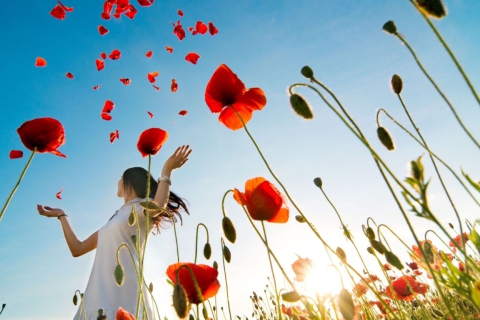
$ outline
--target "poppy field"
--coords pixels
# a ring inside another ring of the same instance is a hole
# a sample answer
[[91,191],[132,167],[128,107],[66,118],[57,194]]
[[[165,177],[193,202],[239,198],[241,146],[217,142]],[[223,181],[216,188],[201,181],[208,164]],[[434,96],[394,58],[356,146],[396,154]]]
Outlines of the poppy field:
[[[6,36],[6,42],[23,49],[19,59],[4,68],[12,79],[5,82],[4,101],[17,107],[2,108],[2,182],[0,186],[0,319],[70,319],[78,309],[80,319],[88,319],[83,294],[93,254],[72,259],[57,220],[39,216],[34,207],[39,204],[62,208],[81,239],[101,227],[123,203],[115,195],[116,180],[127,167],[143,166],[156,181],[164,158],[180,145],[190,145],[193,151],[184,168],[176,170],[168,184],[189,204],[189,213],[178,218],[152,200],[150,179],[146,180],[147,196],[139,213],[132,204],[127,224],[137,231],[118,249],[112,279],[121,287],[126,276],[118,252],[130,252],[138,286],[145,288],[132,297],[136,310],[117,309],[114,313],[115,320],[149,319],[146,300],[153,300],[155,319],[249,320],[480,319],[480,172],[477,161],[480,142],[478,121],[480,66],[475,59],[478,5],[437,0],[405,0],[393,5],[364,4],[336,16],[341,4],[266,4],[241,3],[231,11],[245,13],[244,21],[215,2],[201,6],[188,3],[163,4],[149,0],[106,0],[95,4],[67,3],[36,4],[34,10],[39,20]],[[141,234],[140,223],[151,224],[139,214],[163,215],[168,223],[156,233]],[[112,319],[112,312],[99,308],[95,319]],[[21,79],[13,70],[19,64]],[[149,246],[138,244],[144,236]],[[38,41],[31,33],[38,27]],[[17,88],[19,79],[26,83]]]

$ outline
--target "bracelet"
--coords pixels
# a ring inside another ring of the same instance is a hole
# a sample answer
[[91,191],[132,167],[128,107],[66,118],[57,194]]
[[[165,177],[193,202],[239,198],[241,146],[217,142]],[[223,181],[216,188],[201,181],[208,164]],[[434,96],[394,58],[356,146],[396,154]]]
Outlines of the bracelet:
[[63,216],[68,217],[68,215],[64,214],[62,214],[58,216],[57,219],[58,219]]
[[159,184],[162,181],[166,181],[170,186],[171,184],[171,179],[169,177],[165,176],[160,176],[162,177],[158,178],[157,182],[158,181]]

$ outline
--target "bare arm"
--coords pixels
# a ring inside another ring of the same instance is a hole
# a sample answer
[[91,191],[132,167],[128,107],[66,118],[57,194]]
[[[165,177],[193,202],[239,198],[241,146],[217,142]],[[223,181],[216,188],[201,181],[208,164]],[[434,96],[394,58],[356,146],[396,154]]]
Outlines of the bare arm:
[[[64,235],[69,248],[73,257],[78,257],[93,250],[97,248],[98,231],[95,232],[84,241],[80,241],[73,230],[66,216],[61,216],[59,219],[61,223]],[[43,207],[37,204],[37,209],[40,215],[48,217],[55,217],[57,218],[65,213],[62,209],[48,207],[48,206]]]

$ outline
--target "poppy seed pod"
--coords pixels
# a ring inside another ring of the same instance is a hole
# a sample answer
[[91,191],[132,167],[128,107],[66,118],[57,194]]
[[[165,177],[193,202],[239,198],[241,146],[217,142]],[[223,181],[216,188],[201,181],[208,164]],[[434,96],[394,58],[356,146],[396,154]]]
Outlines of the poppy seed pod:
[[73,298],[73,304],[76,306],[78,302],[78,298],[76,294],[76,292]]
[[386,257],[387,262],[396,267],[397,269],[401,270],[405,267],[404,266],[396,255],[389,251],[388,250],[385,254],[385,259]]
[[345,320],[352,320],[355,314],[355,307],[352,298],[350,294],[346,289],[342,289],[340,292],[338,299],[338,305],[341,313]]
[[392,151],[395,149],[395,145],[392,138],[391,137],[390,133],[383,127],[378,127],[377,130],[377,135],[380,141],[387,149],[387,150]]
[[383,255],[387,250],[384,245],[380,242],[375,240],[370,240],[371,247],[372,247],[379,253]]
[[186,293],[184,289],[180,284],[176,284],[174,287],[173,296],[173,305],[175,310],[177,314],[180,319],[184,319],[186,317],[187,313],[187,300]]
[[114,270],[114,275],[116,283],[120,286],[122,285],[124,276],[124,271],[121,265],[119,263]]
[[386,22],[383,27],[383,31],[384,31],[389,34],[393,35],[397,34],[397,29],[395,23],[391,20],[387,22]]
[[400,76],[394,74],[391,79],[390,84],[391,89],[395,94],[399,95],[401,92],[403,88],[403,82]]
[[340,258],[343,263],[346,263],[346,254],[342,248],[338,247],[337,246],[336,253],[339,258]]
[[283,300],[290,303],[297,302],[299,299],[300,301],[301,296],[298,292],[294,291],[292,291],[290,292],[284,293],[281,295]]
[[224,246],[223,249],[223,255],[225,259],[228,262],[226,263],[230,263],[231,259],[231,253],[227,246]]
[[297,94],[292,94],[290,97],[290,103],[294,111],[300,116],[305,119],[311,119],[313,118],[313,114],[309,105],[303,97]]
[[426,15],[433,18],[439,19],[443,18],[446,14],[446,11],[444,5],[443,5],[441,0],[415,0],[418,9]]
[[211,246],[208,242],[207,242],[204,247],[203,254],[204,252],[204,256],[207,260],[210,259],[212,251]]
[[222,220],[222,228],[225,236],[231,243],[235,243],[236,239],[236,231],[232,222],[229,218],[225,216]]
[[316,186],[321,189],[322,187],[322,182],[321,178],[318,177],[313,180],[313,181]]
[[300,215],[296,215],[295,218],[297,222],[301,223],[305,223],[306,221],[304,217]]
[[301,70],[301,74],[305,77],[309,79],[313,78],[314,74],[312,69],[308,66],[304,66]]

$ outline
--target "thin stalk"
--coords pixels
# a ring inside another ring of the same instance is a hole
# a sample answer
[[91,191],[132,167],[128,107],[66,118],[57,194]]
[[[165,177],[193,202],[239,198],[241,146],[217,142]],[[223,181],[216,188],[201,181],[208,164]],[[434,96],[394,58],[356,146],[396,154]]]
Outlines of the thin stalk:
[[[225,259],[223,253],[225,244],[224,243],[223,238],[221,238],[222,256],[222,261],[224,272],[225,282],[226,286],[227,302],[229,314],[230,320],[232,320],[231,310],[230,303],[228,285],[227,276],[225,264]],[[223,307],[222,310],[223,312]]]
[[229,193],[234,191],[232,190],[228,190],[228,192],[227,190],[223,196],[222,201],[222,212],[224,217],[226,217],[225,203],[226,197],[228,194]]
[[195,250],[194,263],[195,265],[197,260],[197,256],[198,238],[198,231],[200,226],[203,226],[206,231],[207,237],[207,243],[209,243],[209,236],[208,229],[203,223],[199,223],[197,226],[196,231],[196,235]]

